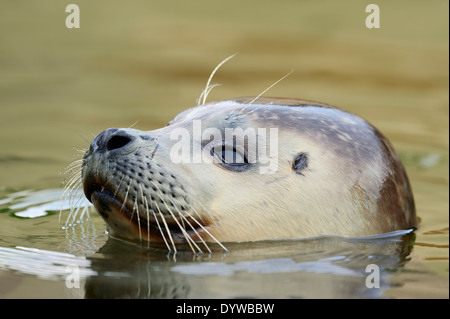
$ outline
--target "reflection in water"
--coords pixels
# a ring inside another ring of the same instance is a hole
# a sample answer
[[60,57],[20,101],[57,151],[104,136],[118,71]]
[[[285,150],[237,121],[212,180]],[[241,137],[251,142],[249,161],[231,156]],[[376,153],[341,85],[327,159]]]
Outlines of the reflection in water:
[[[147,248],[114,239],[108,240],[103,247],[89,257],[81,257],[70,254],[23,247],[10,248],[0,247],[0,269],[9,269],[22,274],[34,275],[41,279],[59,281],[66,286],[67,297],[102,298],[382,298],[385,291],[391,287],[390,276],[404,266],[412,249],[415,235],[410,233],[375,239],[358,239],[326,238],[281,242],[262,242],[247,244],[233,244],[229,253],[222,253],[219,246],[214,253],[207,255],[193,255],[190,251],[180,252],[175,255],[166,253],[163,249]],[[375,264],[380,271],[379,277],[368,278],[374,272],[365,270],[369,264]],[[66,283],[74,276],[85,284],[75,288]],[[379,282],[379,287],[367,288],[367,279],[371,285]]]
[[[414,234],[410,233],[383,238],[354,240],[333,238],[327,238],[282,242],[267,242],[231,245],[230,253],[225,254],[216,252],[210,255],[193,255],[189,252],[169,255],[162,251],[146,249],[112,239],[107,242],[91,260],[91,268],[97,275],[88,277],[85,286],[85,298],[92,298],[376,298],[383,297],[383,292],[391,286],[389,279],[391,274],[403,266],[413,246]],[[367,288],[366,280],[371,271],[366,273],[366,267],[370,264],[376,264],[380,270],[380,288]],[[111,277],[112,272],[117,275]]]
[[59,280],[64,278],[67,266],[76,266],[80,273],[80,277],[85,277],[95,275],[95,272],[90,269],[90,261],[83,257],[78,257],[71,254],[18,246],[14,248],[0,247],[0,269],[10,269],[23,274],[34,275],[41,279],[52,280]]

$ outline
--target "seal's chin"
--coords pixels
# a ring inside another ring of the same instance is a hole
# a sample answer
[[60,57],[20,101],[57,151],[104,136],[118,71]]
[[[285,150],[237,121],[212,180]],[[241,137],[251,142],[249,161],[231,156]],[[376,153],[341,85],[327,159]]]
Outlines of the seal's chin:
[[[140,240],[148,237],[147,221],[140,218],[138,219],[136,214],[133,214],[127,206],[123,204],[122,200],[115,196],[113,192],[107,189],[102,189],[101,187],[97,187],[90,193],[88,198],[93,204],[98,212],[105,221],[109,228],[111,235],[131,240]],[[153,240],[157,240],[154,237]]]
[[153,213],[140,213],[132,205],[125,203],[123,199],[106,187],[95,181],[85,182],[84,187],[85,194],[88,199],[94,206],[109,227],[110,235],[134,241],[164,242],[166,238],[171,237],[174,243],[186,243],[186,235],[194,240],[198,240],[203,234],[206,224],[187,220],[191,226],[190,229],[181,229],[179,220],[165,216],[161,218],[164,220],[157,219]]

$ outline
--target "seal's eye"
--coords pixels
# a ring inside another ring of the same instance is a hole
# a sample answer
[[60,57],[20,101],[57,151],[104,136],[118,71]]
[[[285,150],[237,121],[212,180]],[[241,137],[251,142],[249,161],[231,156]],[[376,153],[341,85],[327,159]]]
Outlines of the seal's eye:
[[237,150],[236,148],[225,145],[215,147],[211,148],[211,155],[215,158],[217,163],[227,169],[238,172],[243,171],[250,166],[247,157],[244,153]]

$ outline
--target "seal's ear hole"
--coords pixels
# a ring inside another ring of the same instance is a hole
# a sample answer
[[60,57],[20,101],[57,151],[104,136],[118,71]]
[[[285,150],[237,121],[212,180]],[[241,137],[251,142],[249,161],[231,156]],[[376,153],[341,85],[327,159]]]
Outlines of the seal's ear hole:
[[293,161],[292,167],[294,171],[298,174],[303,175],[303,174],[301,171],[308,167],[308,155],[305,153],[301,153],[297,154]]

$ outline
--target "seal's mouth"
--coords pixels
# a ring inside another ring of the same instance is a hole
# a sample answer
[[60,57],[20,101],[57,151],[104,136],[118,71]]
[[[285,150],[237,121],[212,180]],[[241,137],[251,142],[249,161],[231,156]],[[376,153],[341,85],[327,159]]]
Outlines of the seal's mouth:
[[112,235],[130,240],[162,242],[167,241],[169,237],[176,243],[187,243],[187,237],[196,241],[204,235],[205,228],[208,224],[201,220],[197,220],[193,221],[191,217],[185,218],[190,227],[181,227],[183,222],[173,216],[163,215],[159,212],[159,216],[153,212],[141,212],[134,206],[129,201],[125,201],[120,194],[113,192],[110,187],[104,185],[97,180],[84,181],[84,192],[86,197],[94,206],[109,227]]

